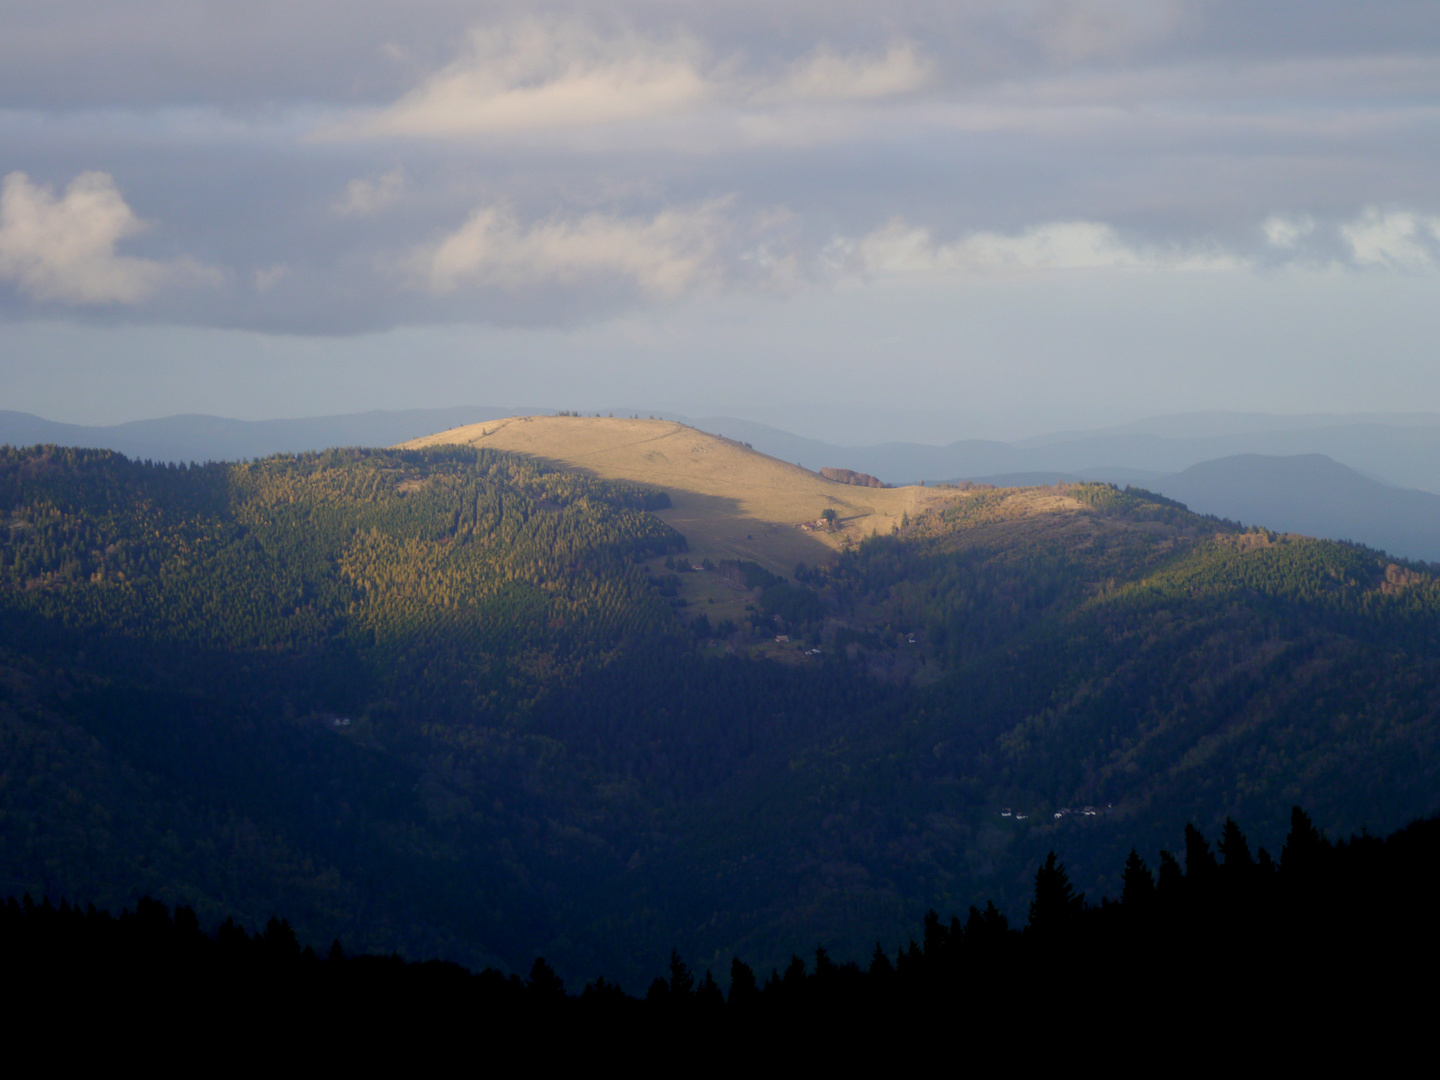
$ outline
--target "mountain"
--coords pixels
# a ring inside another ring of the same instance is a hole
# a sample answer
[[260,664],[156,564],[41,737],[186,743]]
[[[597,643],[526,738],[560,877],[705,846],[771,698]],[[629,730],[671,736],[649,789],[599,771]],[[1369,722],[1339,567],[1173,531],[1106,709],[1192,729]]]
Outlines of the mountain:
[[1324,455],[1389,483],[1440,493],[1440,426],[1396,426],[1373,423],[1355,424],[1190,437],[1138,432],[1095,433],[1028,446],[1030,451],[1057,463],[1128,466],[1163,472],[1178,472],[1203,461],[1246,454],[1273,456]]
[[[666,492],[671,505],[658,516],[686,536],[693,560],[751,559],[777,573],[789,573],[797,562],[829,561],[835,552],[875,532],[888,533],[906,518],[949,498],[940,490],[921,487],[867,488],[826,480],[815,472],[759,452],[737,440],[713,435],[672,420],[560,416],[518,416],[439,432],[404,444],[408,448],[461,444],[520,453],[602,477],[652,485]],[[836,515],[833,525],[815,528],[827,509]]]
[[[1061,433],[1016,444],[961,442],[943,448],[908,444],[847,448],[805,440],[732,419],[714,420],[776,456],[870,471],[882,476],[938,476],[1008,487],[1097,481],[1150,488],[1186,503],[1199,512],[1320,537],[1355,540],[1406,558],[1440,561],[1440,418],[1432,414],[1386,416],[1384,424],[1360,417],[1284,417],[1221,413],[1171,417],[1098,432]],[[1387,483],[1376,476],[1408,477],[1416,489]],[[1361,467],[1339,464],[1323,447]],[[1219,454],[1237,448],[1262,448],[1244,453]]]
[[[1440,494],[1440,417],[1433,414],[1286,415],[1203,413],[1154,418],[1110,429],[1054,433],[1013,442],[967,439],[941,447],[902,441],[861,447],[799,436],[774,427],[735,417],[670,417],[697,429],[716,433],[812,471],[828,466],[868,473],[896,485],[1047,475],[1141,484],[1205,461],[1248,453],[1282,456],[1321,453],[1384,482]],[[24,446],[46,443],[112,449],[135,458],[168,461],[233,460],[340,446],[388,446],[450,428],[525,413],[512,408],[460,407],[447,409],[388,411],[286,420],[242,421],[211,416],[178,416],[110,426],[63,425],[24,413],[0,411],[0,444]]]
[[1102,435],[1127,434],[1161,435],[1170,438],[1207,438],[1287,432],[1335,429],[1363,425],[1377,425],[1394,428],[1431,428],[1440,426],[1440,413],[1428,412],[1393,413],[1338,413],[1302,414],[1247,413],[1216,410],[1149,417],[1101,429],[1082,429],[1051,433],[1020,440],[1020,445],[1044,445]]
[[1407,558],[1440,562],[1440,494],[1393,487],[1368,478],[1322,455],[1277,456],[1246,454],[1201,463],[1172,476],[1156,479],[1150,486],[1200,512],[1266,526],[1278,530],[1359,542]]
[[813,468],[827,465],[867,472],[890,481],[982,480],[1026,474],[1065,475],[1124,483],[1143,483],[1157,476],[1178,472],[1205,461],[1243,454],[1282,456],[1321,453],[1384,482],[1440,494],[1440,415],[1277,416],[1254,414],[1208,413],[1156,418],[1112,429],[1057,433],[1009,443],[990,440],[963,440],[941,447],[907,443],[854,447],[803,439],[769,427],[727,417],[694,422],[708,430],[723,430],[772,455]]
[[1047,466],[1040,458],[1024,449],[996,440],[963,440],[944,447],[902,442],[855,447],[801,437],[779,429],[732,417],[712,417],[688,422],[704,430],[721,431],[781,460],[793,461],[807,468],[840,467],[870,474],[892,483],[910,484],[958,478],[969,479],[995,473],[1016,472]]
[[[520,970],[542,954],[567,978],[650,979],[677,947],[698,970],[726,971],[735,954],[768,971],[821,941],[839,959],[897,947],[932,907],[946,916],[988,899],[1021,920],[1047,849],[1063,850],[1077,890],[1114,897],[1131,846],[1151,860],[1191,821],[1213,837],[1231,816],[1274,852],[1299,801],[1331,835],[1388,829],[1435,809],[1440,753],[1440,574],[1359,546],[1266,531],[1196,514],[1164,496],[1092,483],[1021,489],[866,489],[836,483],[676,424],[553,416],[405,449],[336,450],[187,468],[136,462],[105,450],[0,450],[0,876],[15,889],[120,908],[145,894],[255,926],[283,913],[303,940]],[[726,513],[808,543],[802,566],[726,553]],[[876,498],[890,529],[794,528],[827,500]]]
[[139,459],[172,462],[229,461],[346,446],[387,446],[440,429],[508,415],[514,410],[477,407],[458,407],[443,409],[415,409],[279,420],[245,421],[206,415],[184,415],[105,426],[92,426],[58,423],[25,413],[0,410],[0,444],[27,446],[42,444],[108,449]]

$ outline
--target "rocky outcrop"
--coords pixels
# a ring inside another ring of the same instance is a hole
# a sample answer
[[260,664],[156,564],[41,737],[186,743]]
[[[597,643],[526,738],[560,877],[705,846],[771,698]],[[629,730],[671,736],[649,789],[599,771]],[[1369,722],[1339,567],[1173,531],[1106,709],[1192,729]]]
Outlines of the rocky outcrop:
[[834,482],[858,486],[876,488],[883,488],[888,486],[877,478],[868,474],[856,472],[852,470],[839,468],[822,467],[819,474],[825,479]]

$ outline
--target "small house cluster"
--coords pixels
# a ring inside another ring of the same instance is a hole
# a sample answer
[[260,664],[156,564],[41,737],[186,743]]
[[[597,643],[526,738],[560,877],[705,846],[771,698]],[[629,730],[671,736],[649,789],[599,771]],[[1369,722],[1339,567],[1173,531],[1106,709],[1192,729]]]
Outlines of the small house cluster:
[[1096,817],[1106,813],[1109,809],[1113,808],[1113,804],[1109,804],[1103,810],[1093,806],[1087,806],[1077,809],[1062,807],[1053,814],[1055,821],[1071,815],[1075,815],[1087,817]]

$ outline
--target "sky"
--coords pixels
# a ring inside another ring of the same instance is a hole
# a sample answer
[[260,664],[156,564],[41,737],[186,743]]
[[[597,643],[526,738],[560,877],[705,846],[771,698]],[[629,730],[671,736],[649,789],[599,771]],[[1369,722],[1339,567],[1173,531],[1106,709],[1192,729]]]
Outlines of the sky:
[[1440,411],[1440,184],[1440,18],[1432,1],[954,0],[927,2],[617,0],[579,4],[347,0],[205,3],[194,0],[0,0],[0,406],[76,423],[106,423],[195,411],[250,419],[462,404],[739,415],[837,441],[1014,437],[1208,409],[1266,412]]

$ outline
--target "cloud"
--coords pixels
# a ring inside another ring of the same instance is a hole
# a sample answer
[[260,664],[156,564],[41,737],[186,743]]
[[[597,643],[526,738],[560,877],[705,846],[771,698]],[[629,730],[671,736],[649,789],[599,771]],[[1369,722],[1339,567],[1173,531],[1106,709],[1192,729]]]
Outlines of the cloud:
[[565,127],[645,117],[691,105],[711,95],[712,88],[698,69],[700,46],[692,39],[679,35],[666,41],[633,33],[605,38],[579,23],[532,20],[498,30],[477,28],[470,32],[468,54],[442,69],[388,109],[360,117],[335,135],[457,137],[534,128]]
[[787,77],[770,87],[764,87],[755,96],[762,99],[841,100],[877,99],[911,92],[923,86],[932,74],[933,66],[910,42],[895,42],[881,55],[850,54],[840,55],[823,46],[793,66]]
[[404,192],[406,180],[403,168],[397,167],[373,181],[360,178],[351,180],[347,185],[344,196],[331,207],[335,213],[347,216],[367,216],[373,214],[395,202]]
[[1340,234],[1349,245],[1354,262],[1361,266],[1374,266],[1413,271],[1433,270],[1436,266],[1436,241],[1440,241],[1440,217],[1421,215],[1405,211],[1383,211],[1371,206],[1354,221],[1340,227]]
[[652,299],[670,299],[721,280],[724,276],[718,250],[728,228],[719,213],[720,204],[713,203],[690,209],[667,209],[646,220],[594,212],[570,219],[556,217],[526,226],[509,210],[494,205],[476,210],[465,224],[437,244],[419,249],[412,255],[410,266],[433,292],[445,295],[467,285],[514,291],[543,286],[611,288],[618,279]]
[[148,228],[124,201],[111,175],[95,171],[78,174],[58,197],[50,187],[33,183],[25,173],[16,171],[6,176],[0,191],[0,279],[14,283],[21,293],[37,301],[57,301],[75,304],[138,304],[167,284],[218,284],[224,276],[217,270],[185,257],[165,262],[117,254],[119,242]]
[[851,101],[883,98],[916,90],[930,77],[931,65],[913,44],[898,40],[879,53],[838,53],[822,44],[805,56],[766,74],[746,70],[739,55],[717,62],[697,38],[683,33],[660,36],[631,32],[603,35],[581,22],[533,19],[498,29],[472,29],[466,55],[449,64],[388,108],[356,115],[317,134],[322,138],[403,136],[410,137],[461,138],[505,132],[571,128],[681,114],[714,105],[743,110],[804,101]]
[[51,189],[31,182],[23,172],[12,172],[5,178],[0,195],[0,278],[11,282],[32,299],[83,304],[140,302],[154,291],[168,272],[160,262],[116,254],[118,242],[146,228],[122,198],[111,176],[97,171],[78,175],[58,198]]
[[937,244],[928,229],[910,225],[899,217],[850,244],[842,241],[832,248],[832,258],[847,269],[868,274],[904,274],[958,272],[978,274],[1120,268],[1177,269],[1237,269],[1245,264],[1240,259],[1219,251],[1195,249],[1139,248],[1126,244],[1108,224],[1084,221],[1047,223],[1032,226],[1014,235],[978,231],[949,244]]
[[1066,60],[1078,60],[1096,57],[1122,56],[1171,36],[1185,15],[1183,0],[1039,0],[1032,4],[1017,5],[1019,11],[1026,13],[1029,31],[1051,56]]
[[1272,215],[1262,223],[1261,230],[1271,246],[1283,249],[1295,249],[1301,241],[1312,234],[1315,229],[1315,221],[1307,215],[1288,217],[1281,215]]

